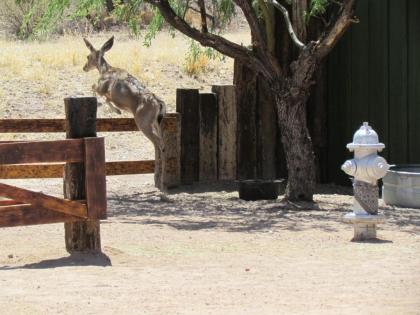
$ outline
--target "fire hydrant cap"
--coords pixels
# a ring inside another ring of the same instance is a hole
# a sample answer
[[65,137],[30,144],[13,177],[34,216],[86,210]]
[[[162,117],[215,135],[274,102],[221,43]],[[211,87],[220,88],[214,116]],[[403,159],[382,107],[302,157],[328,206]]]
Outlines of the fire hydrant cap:
[[369,148],[382,149],[386,146],[382,143],[379,143],[379,141],[378,134],[373,130],[371,126],[369,126],[368,122],[364,122],[362,126],[360,127],[358,131],[356,131],[353,137],[353,142],[346,145],[348,149],[361,148]]

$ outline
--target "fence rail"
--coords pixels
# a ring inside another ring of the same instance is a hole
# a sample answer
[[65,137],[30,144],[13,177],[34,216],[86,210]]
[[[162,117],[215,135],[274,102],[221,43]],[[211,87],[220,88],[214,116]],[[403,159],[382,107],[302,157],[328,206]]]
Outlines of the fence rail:
[[[8,146],[2,146],[0,149],[0,179],[18,179],[41,178],[61,178],[64,170],[64,163],[22,164],[23,163],[39,163],[40,161],[32,159],[25,154],[25,141],[0,141],[0,144],[8,144],[13,145],[17,143],[23,143],[18,151],[20,159],[16,160],[17,156],[13,157],[14,163],[6,163],[3,157],[6,156],[1,152],[10,150]],[[66,119],[0,119],[0,133],[51,133],[66,132]],[[141,160],[137,161],[114,161],[106,162],[106,176],[138,174],[149,174],[154,173],[155,165],[155,160]],[[96,120],[96,127],[98,132],[123,132],[138,131],[134,119],[126,118],[105,118]],[[63,147],[56,154],[70,156],[79,150],[75,148],[82,143],[80,140],[75,140],[71,144],[63,140]],[[45,142],[39,142],[38,153],[46,152],[51,158],[51,153],[49,148],[49,144]],[[72,162],[79,162],[80,158],[73,157]],[[168,118],[175,117],[174,114],[167,114]],[[12,156],[8,155],[9,159]]]
[[[66,119],[0,119],[0,133],[39,133],[62,132],[66,132]],[[138,131],[138,129],[133,118],[104,118],[96,120],[96,124],[97,132],[119,132]]]
[[[0,182],[0,197],[8,199],[0,201],[0,227],[5,227],[62,222],[71,222],[90,219],[106,219],[105,159],[104,154],[104,138],[82,138],[51,141],[42,141],[7,143],[0,144],[0,167],[14,167],[18,163],[38,163],[47,162],[84,163],[85,167],[84,184],[86,188],[86,200],[70,200],[55,197],[6,184]],[[32,165],[19,164],[21,172]],[[62,171],[59,177],[63,177],[64,173]]]

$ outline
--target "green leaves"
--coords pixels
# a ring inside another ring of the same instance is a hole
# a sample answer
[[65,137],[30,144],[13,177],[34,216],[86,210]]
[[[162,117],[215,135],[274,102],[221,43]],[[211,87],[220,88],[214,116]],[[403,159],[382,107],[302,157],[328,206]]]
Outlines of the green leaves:
[[305,16],[307,24],[308,23],[310,18],[313,17],[317,17],[321,16],[325,14],[326,10],[329,5],[331,1],[332,0],[312,0],[309,7],[309,11],[307,11]]
[[[114,13],[117,18],[121,21],[126,22],[128,26],[134,35],[138,36],[140,32],[140,15],[141,7],[145,5],[143,0],[130,0],[132,1],[117,3],[114,2],[115,8]],[[91,1],[93,0],[86,0]]]
[[154,8],[153,9],[153,14],[154,12],[153,18],[150,24],[149,24],[147,32],[144,38],[144,45],[148,47],[150,46],[157,33],[161,30],[164,23],[164,19],[162,15],[160,13],[158,9]]
[[[72,20],[82,19],[89,17],[90,22],[95,23],[99,22],[106,11],[106,0],[80,0],[76,1],[66,0],[14,0],[18,3],[24,3],[29,4],[29,9],[24,18],[24,22],[22,26],[22,32],[28,28],[24,26],[30,22],[33,23],[33,13],[38,9],[38,4],[43,2],[46,7],[45,11],[38,17],[34,27],[30,32],[32,37],[39,38],[43,37],[51,33],[62,20],[64,18]],[[146,0],[114,0],[114,9],[111,14],[120,21],[126,24],[134,35],[139,36],[141,32],[141,15],[145,10],[153,14],[145,32],[143,42],[146,46],[150,46],[157,33],[163,29],[165,21],[159,10],[154,7],[149,5]],[[235,6],[232,0],[207,0],[206,3],[209,30],[212,32],[221,33],[226,26],[230,23],[235,14]],[[197,1],[193,0],[169,0],[171,7],[180,18],[184,19],[187,12],[199,15]],[[175,30],[170,26],[168,26],[170,32],[175,36]]]
[[[23,32],[28,29],[26,26],[31,22],[36,25],[30,30],[31,34],[25,34],[25,37],[41,37],[49,32],[56,27],[56,26],[61,19],[64,13],[64,10],[70,5],[70,0],[52,0],[48,1],[40,0],[16,0],[17,4],[29,3],[31,6],[30,10],[25,14],[20,34],[23,36]],[[46,7],[42,15],[35,22],[33,17],[34,13],[38,11],[40,7]]]

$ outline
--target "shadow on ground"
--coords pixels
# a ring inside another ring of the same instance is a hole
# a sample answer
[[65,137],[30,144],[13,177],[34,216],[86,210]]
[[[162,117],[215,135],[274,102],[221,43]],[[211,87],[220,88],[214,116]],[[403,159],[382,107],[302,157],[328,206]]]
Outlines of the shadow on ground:
[[279,200],[247,201],[239,199],[235,184],[229,183],[218,184],[186,186],[170,192],[168,197],[172,202],[165,202],[161,201],[159,192],[155,190],[123,195],[119,194],[113,194],[108,198],[109,206],[109,216],[116,218],[119,222],[130,224],[166,225],[179,230],[193,230],[216,229],[232,232],[249,232],[268,231],[273,229],[282,230],[300,231],[310,229],[318,229],[330,232],[337,231],[337,222],[341,222],[341,217],[351,209],[351,199],[344,194],[352,191],[345,187],[340,187],[334,191],[334,186],[322,186],[319,191],[340,193],[341,197],[332,201],[327,199],[317,203],[282,204]]
[[[168,196],[170,202],[161,201],[159,192],[153,189],[149,191],[122,195],[114,194],[108,198],[109,206],[109,216],[116,218],[120,223],[133,224],[165,225],[180,230],[194,230],[217,229],[232,232],[249,232],[268,231],[272,229],[298,231],[313,229],[318,229],[329,232],[336,232],[344,214],[350,211],[352,205],[351,188],[327,185],[321,186],[318,190],[319,196],[316,203],[282,204],[279,200],[245,201],[238,198],[235,184],[228,183],[220,184],[185,186],[180,189],[172,190]],[[388,222],[404,228],[411,232],[420,230],[420,210],[412,209],[393,209],[389,207],[381,207],[388,219]]]
[[102,267],[111,266],[111,261],[108,256],[102,253],[93,254],[87,253],[75,253],[68,256],[55,259],[43,260],[39,262],[30,264],[26,264],[21,266],[4,266],[0,267],[0,270],[27,269],[46,269],[63,267],[82,266],[98,266]]

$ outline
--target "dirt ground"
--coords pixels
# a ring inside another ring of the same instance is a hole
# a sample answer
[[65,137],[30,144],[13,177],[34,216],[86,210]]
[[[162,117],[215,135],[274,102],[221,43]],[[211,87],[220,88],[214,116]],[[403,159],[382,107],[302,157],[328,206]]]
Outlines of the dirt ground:
[[[172,192],[170,196],[171,202],[161,202],[157,191],[153,188],[151,176],[124,176],[108,178],[109,218],[101,223],[103,256],[75,255],[69,257],[64,248],[64,229],[62,224],[0,229],[0,303],[3,314],[344,314],[420,314],[420,210],[381,207],[388,220],[378,228],[378,241],[361,243],[351,242],[352,227],[341,222],[341,218],[351,208],[351,197],[346,189],[324,185],[316,196],[317,207],[301,205],[301,209],[282,209],[278,201],[247,202],[240,200],[232,184],[192,187]],[[10,181],[20,186],[60,195],[60,180],[45,180],[41,187],[37,181]]]
[[[109,218],[101,224],[103,255],[69,255],[65,250],[63,224],[58,224],[0,229],[0,314],[420,314],[420,210],[380,207],[388,219],[378,227],[378,241],[361,243],[350,242],[353,234],[352,227],[341,222],[342,215],[350,211],[352,199],[347,188],[323,185],[316,196],[316,205],[302,205],[294,209],[284,209],[278,201],[247,202],[240,200],[233,184],[224,184],[188,187],[171,192],[171,202],[161,202],[150,175],[109,177],[107,181]],[[71,95],[91,95],[89,88],[95,79],[96,73],[84,74],[81,70],[85,49],[79,41],[36,44],[0,42],[0,118],[63,117],[62,98]],[[171,56],[155,58],[161,48],[153,49],[150,58],[141,58],[140,71],[149,86],[174,109],[175,87],[196,87],[204,90],[214,83],[226,84],[232,81],[232,60],[226,60],[201,78],[188,78],[179,69],[177,59],[164,63]],[[153,157],[152,147],[140,133],[106,134],[107,160],[149,159]],[[59,196],[63,193],[61,180],[26,180],[5,182]],[[74,50],[74,66],[66,66],[66,58],[44,59],[47,53],[55,52],[61,45]],[[63,138],[64,135],[28,135],[2,135],[2,139],[28,139]],[[162,35],[157,42],[179,46],[182,55],[187,41]],[[118,117],[102,109],[98,110],[101,117]],[[137,45],[135,41],[127,40],[123,49]],[[29,67],[38,67],[41,74],[28,72]],[[96,43],[102,42],[108,35],[91,39]]]

